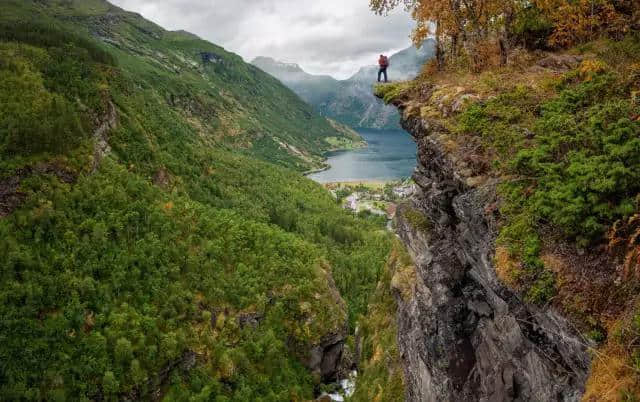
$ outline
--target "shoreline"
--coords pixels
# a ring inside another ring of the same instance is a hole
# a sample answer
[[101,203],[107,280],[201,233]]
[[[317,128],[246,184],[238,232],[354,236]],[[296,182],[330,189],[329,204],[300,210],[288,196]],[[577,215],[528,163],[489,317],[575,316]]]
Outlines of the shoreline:
[[[330,169],[331,167],[331,165],[325,163],[326,165],[324,167],[312,170],[307,171],[302,173],[303,176],[306,177],[313,174],[323,172]],[[327,160],[329,159],[325,159],[325,161]]]
[[330,149],[322,153],[323,160],[322,161],[325,165],[324,167],[307,171],[302,173],[303,176],[307,177],[312,174],[319,173],[329,170],[332,166],[327,163],[328,159],[329,159],[328,155],[332,153],[339,152],[345,152],[368,148],[369,144],[364,140],[356,143],[356,145],[351,147],[339,148]]
[[383,187],[388,184],[393,183],[401,182],[403,180],[400,178],[396,179],[372,179],[356,180],[338,181],[322,183],[318,183],[325,187],[338,186],[345,186],[354,187],[361,186],[379,188]]
[[[367,130],[361,134],[364,141],[342,148],[332,148],[322,154],[323,159],[321,167],[305,171],[302,175],[326,187],[338,184],[349,186],[365,185],[379,187],[410,177],[411,173],[407,173],[407,177],[393,177],[403,171],[398,171],[398,167],[402,168],[406,162],[397,155],[403,155],[406,151],[408,157],[411,147],[415,147],[415,143],[405,144],[406,141],[397,141],[386,135],[388,130]],[[357,155],[365,149],[365,157],[369,156],[370,161],[366,161],[367,169],[359,168],[351,171],[350,164],[360,163]],[[392,159],[392,168],[387,168],[380,156],[384,156],[385,146],[390,146],[396,159]],[[379,161],[375,158],[380,158],[380,168],[375,164]],[[336,158],[336,167],[330,162]],[[376,132],[368,137],[368,132]],[[370,144],[367,139],[374,142]],[[366,151],[369,147],[372,151]],[[412,155],[411,161],[415,160]]]

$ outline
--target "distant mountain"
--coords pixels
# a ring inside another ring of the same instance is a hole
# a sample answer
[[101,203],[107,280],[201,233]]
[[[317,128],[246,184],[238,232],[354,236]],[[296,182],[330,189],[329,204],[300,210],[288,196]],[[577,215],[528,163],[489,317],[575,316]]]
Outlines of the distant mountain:
[[[407,80],[415,78],[419,73],[423,65],[435,56],[435,42],[429,39],[419,48],[412,46],[401,51],[395,54],[390,57],[389,78],[392,80]],[[369,65],[361,68],[359,71],[346,81],[352,82],[355,81],[361,82],[362,81],[369,83],[373,80],[377,79],[378,65]]]
[[[374,65],[362,67],[358,72],[348,79],[344,80],[338,80],[326,75],[315,75],[305,72],[298,64],[284,63],[268,57],[258,57],[251,63],[262,70],[277,78],[315,108],[319,113],[355,128],[384,129],[400,129],[398,111],[393,107],[386,106],[378,99],[373,96],[371,87],[377,78],[378,67]],[[426,62],[434,57],[435,47],[433,40],[427,40],[420,48],[410,47],[395,54],[390,57],[389,79],[394,80],[405,80],[414,78]]]
[[298,94],[304,100],[308,103],[314,105],[320,105],[328,99],[335,97],[338,92],[341,82],[328,75],[313,75],[306,72],[297,64],[280,62],[272,58],[266,57],[259,57],[253,60],[252,64],[257,67],[278,79],[288,87]]

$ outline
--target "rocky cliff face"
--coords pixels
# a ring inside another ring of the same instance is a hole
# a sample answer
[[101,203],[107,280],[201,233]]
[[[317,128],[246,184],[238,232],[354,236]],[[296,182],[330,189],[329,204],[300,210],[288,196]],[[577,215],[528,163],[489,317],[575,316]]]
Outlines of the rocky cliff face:
[[[580,401],[588,374],[590,360],[585,342],[566,319],[554,310],[526,304],[498,280],[494,266],[494,243],[497,224],[492,212],[496,201],[494,180],[475,181],[471,170],[448,153],[441,139],[442,129],[435,122],[416,117],[403,119],[403,126],[414,136],[418,146],[418,165],[414,177],[419,191],[410,204],[399,209],[397,227],[417,265],[417,277],[412,298],[397,297],[399,330],[398,340],[406,378],[406,400],[412,401]],[[418,212],[421,217],[417,224],[415,217]]]

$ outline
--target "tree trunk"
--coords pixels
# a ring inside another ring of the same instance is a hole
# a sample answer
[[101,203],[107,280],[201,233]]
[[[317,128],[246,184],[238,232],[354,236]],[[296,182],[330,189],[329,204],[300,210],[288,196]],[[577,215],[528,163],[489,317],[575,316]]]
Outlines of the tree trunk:
[[501,66],[505,66],[507,64],[508,60],[508,48],[507,41],[505,37],[501,37],[499,40],[500,52],[500,64]]
[[436,42],[436,57],[437,67],[438,71],[442,71],[444,68],[444,54],[441,43],[440,37],[437,37]]
[[444,68],[444,52],[442,46],[441,32],[439,24],[438,24],[436,28],[435,38],[436,42],[436,50],[435,48],[436,56],[437,70],[441,72]]
[[458,44],[459,36],[458,34],[454,34],[451,38],[451,59],[454,60],[458,57]]
[[510,6],[505,13],[505,20],[499,40],[501,61],[499,62],[503,66],[508,63],[508,56],[510,49],[512,41],[511,40],[512,26],[514,18],[514,11]]

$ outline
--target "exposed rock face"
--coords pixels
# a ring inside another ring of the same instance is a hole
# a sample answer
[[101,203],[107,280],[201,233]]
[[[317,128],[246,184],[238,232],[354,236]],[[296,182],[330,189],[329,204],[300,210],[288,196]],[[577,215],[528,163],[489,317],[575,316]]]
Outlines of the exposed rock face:
[[[143,388],[151,390],[147,399],[151,401],[158,401],[162,400],[164,391],[171,374],[175,369],[179,369],[184,373],[188,372],[195,368],[197,364],[198,356],[194,351],[186,350],[179,358],[168,364],[163,368],[159,372],[156,376],[147,380],[144,388],[136,387],[128,393],[119,396],[119,400],[127,402],[132,401],[138,401],[143,399],[144,393]],[[93,396],[93,400],[100,401],[108,400],[103,394]]]
[[260,313],[242,313],[237,318],[238,325],[242,328],[249,327],[254,330],[257,329],[260,324],[264,318],[264,314]]
[[75,182],[76,178],[76,174],[63,166],[52,163],[40,163],[34,166],[27,166],[17,170],[14,175],[0,181],[0,218],[7,216],[23,204],[27,196],[25,193],[20,190],[20,185],[23,180],[34,175],[46,175],[44,174],[54,175],[63,182],[69,184]]
[[171,182],[171,178],[170,174],[166,168],[162,167],[163,168],[158,169],[154,175],[152,179],[153,184],[163,189],[167,189],[170,186]]
[[108,109],[105,115],[96,121],[97,127],[93,133],[94,143],[94,162],[92,171],[94,172],[98,169],[103,158],[111,152],[111,148],[108,142],[108,134],[111,130],[116,128],[118,123],[118,114],[115,106],[110,100],[107,105]]
[[305,365],[315,374],[319,376],[325,384],[336,380],[338,372],[341,370],[340,365],[342,358],[346,333],[338,333],[327,336],[320,344],[314,346],[310,351],[309,358]]
[[26,195],[18,191],[19,186],[22,179],[26,172],[18,171],[16,175],[0,181],[0,218],[7,216],[15,209],[24,202]]
[[[495,203],[495,181],[483,179],[482,184],[470,185],[469,174],[459,168],[438,140],[440,128],[420,118],[408,118],[403,121],[404,127],[414,136],[418,144],[418,166],[414,175],[418,190],[411,204],[399,208],[397,228],[417,264],[418,276],[412,299],[398,298],[399,346],[405,370],[407,401],[580,401],[591,362],[584,342],[565,319],[555,311],[525,304],[498,280],[493,263],[496,223],[488,207]],[[430,229],[427,233],[403,216],[409,207],[427,216]]]
[[582,62],[584,58],[580,56],[568,55],[567,54],[563,55],[551,54],[537,62],[537,66],[548,69],[560,72],[563,71],[567,71],[576,67]]
[[324,336],[307,351],[304,361],[305,366],[319,379],[324,383],[330,383],[336,381],[341,374],[351,368],[342,366],[347,363],[343,356],[347,334],[346,310],[346,306],[345,302],[342,298],[339,291],[329,270],[325,270],[331,299],[345,312],[344,319],[345,321],[332,329],[329,329]]

